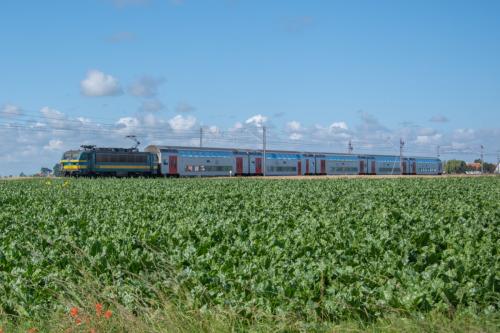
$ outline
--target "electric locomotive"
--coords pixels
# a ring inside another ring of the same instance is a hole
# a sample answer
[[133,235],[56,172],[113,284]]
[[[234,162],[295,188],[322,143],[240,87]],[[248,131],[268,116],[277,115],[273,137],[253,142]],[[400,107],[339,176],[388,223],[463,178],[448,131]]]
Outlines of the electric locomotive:
[[120,177],[143,176],[154,176],[158,174],[158,161],[156,155],[146,152],[139,152],[137,148],[100,148],[88,145],[83,145],[80,150],[71,150],[64,153],[62,159],[60,160],[61,170],[64,176],[107,176]]

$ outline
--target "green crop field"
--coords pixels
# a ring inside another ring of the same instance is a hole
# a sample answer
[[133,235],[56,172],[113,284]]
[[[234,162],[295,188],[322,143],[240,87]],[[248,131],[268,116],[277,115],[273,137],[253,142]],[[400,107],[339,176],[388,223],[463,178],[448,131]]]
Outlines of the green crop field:
[[[78,307],[82,313],[91,313],[96,301],[113,310],[117,322],[121,313],[128,322],[137,317],[159,332],[163,320],[168,321],[163,308],[170,306],[170,314],[177,310],[176,320],[190,322],[192,330],[217,331],[217,323],[231,319],[238,329],[250,329],[265,321],[278,323],[273,329],[321,330],[346,321],[366,325],[391,317],[415,318],[438,314],[450,319],[465,313],[481,322],[486,317],[496,328],[500,303],[500,177],[495,177],[408,179],[334,179],[288,180],[234,179],[98,179],[0,181],[0,327],[28,327],[22,325],[39,325],[41,330],[63,330],[71,321],[66,316],[69,307]],[[135,330],[124,324],[115,331]]]

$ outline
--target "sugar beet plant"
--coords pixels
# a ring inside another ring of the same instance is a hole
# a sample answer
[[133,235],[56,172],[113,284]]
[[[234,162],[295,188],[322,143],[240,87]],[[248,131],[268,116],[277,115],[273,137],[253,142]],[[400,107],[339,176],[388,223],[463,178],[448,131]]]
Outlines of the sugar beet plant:
[[95,277],[112,298],[124,306],[134,307],[137,301],[154,305],[159,291],[171,298],[190,300],[192,307],[225,306],[249,317],[254,312],[291,315],[307,320],[342,320],[352,318],[372,319],[390,312],[417,313],[439,310],[451,313],[457,309],[469,309],[476,312],[496,312],[500,304],[500,178],[489,178],[304,180],[196,179],[167,180],[133,179],[26,181],[0,181],[0,313],[37,316],[59,305],[60,295],[66,293],[65,284],[79,285],[89,274]]

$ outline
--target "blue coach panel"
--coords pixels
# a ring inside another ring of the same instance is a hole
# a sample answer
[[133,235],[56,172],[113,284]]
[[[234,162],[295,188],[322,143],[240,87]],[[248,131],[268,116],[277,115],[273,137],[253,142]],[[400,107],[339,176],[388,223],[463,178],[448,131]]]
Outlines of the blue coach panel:
[[279,152],[271,152],[266,152],[266,175],[272,175],[276,176],[285,175],[298,175],[298,169],[297,163],[300,159],[300,154]]
[[359,160],[358,156],[354,155],[332,154],[325,154],[326,166],[326,173],[330,175],[354,175],[359,173]]
[[400,164],[400,160],[398,156],[375,156],[375,158],[377,165],[377,174],[382,175],[398,175],[401,173]]

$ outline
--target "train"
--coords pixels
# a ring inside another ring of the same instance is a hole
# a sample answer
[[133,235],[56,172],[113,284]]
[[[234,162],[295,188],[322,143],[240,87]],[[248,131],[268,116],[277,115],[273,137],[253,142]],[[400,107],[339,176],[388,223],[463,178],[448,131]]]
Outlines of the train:
[[292,151],[243,149],[149,145],[142,152],[135,148],[101,148],[93,146],[82,146],[81,149],[68,151],[63,154],[60,164],[63,176],[98,176],[131,177],[135,176],[150,177],[206,177],[229,176],[255,176],[360,175],[442,175],[442,163],[439,158],[429,157],[403,157],[401,161],[399,156],[389,155],[353,154],[309,152]]

